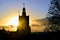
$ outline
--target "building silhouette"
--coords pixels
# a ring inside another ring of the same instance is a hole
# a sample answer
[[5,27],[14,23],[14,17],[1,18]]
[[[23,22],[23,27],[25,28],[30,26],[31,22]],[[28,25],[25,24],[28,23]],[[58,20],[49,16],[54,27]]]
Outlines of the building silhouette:
[[27,35],[31,33],[31,30],[29,24],[29,14],[27,17],[26,14],[25,4],[23,3],[22,15],[23,16],[19,15],[19,24],[17,28],[17,32],[22,35]]

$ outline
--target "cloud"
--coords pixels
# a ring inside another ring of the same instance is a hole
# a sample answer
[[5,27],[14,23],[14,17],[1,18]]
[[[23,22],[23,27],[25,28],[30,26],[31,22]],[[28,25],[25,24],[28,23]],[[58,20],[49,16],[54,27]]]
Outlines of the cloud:
[[45,29],[47,24],[47,20],[45,19],[36,19],[32,22],[34,23],[31,25],[31,31],[34,32],[44,32],[44,28]]
[[37,24],[33,24],[30,26],[34,26],[32,27],[37,26],[42,26]]

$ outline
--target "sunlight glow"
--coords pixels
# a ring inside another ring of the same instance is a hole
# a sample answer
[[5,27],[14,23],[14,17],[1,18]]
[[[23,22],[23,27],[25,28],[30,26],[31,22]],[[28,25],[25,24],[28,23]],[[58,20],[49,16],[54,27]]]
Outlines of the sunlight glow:
[[14,17],[10,19],[7,23],[7,25],[13,25],[15,27],[19,26],[18,25],[18,17]]

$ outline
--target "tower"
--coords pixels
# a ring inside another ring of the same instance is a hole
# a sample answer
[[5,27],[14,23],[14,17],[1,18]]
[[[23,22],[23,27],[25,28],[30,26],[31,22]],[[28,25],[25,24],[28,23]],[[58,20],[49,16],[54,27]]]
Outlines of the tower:
[[19,33],[25,35],[30,34],[30,30],[29,21],[29,16],[26,16],[26,13],[25,4],[23,3],[22,15],[23,16],[19,15],[19,25],[17,29]]

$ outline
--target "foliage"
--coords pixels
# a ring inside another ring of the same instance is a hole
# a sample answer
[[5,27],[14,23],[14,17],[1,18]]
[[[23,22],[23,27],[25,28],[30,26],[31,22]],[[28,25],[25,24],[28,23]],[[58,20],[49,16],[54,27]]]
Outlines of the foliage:
[[49,9],[48,12],[49,10],[48,15],[47,19],[49,20],[47,20],[49,25],[48,26],[45,30],[45,31],[54,32],[58,32],[59,31],[60,23],[60,0],[51,0],[51,3],[49,4],[51,4]]

